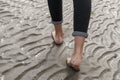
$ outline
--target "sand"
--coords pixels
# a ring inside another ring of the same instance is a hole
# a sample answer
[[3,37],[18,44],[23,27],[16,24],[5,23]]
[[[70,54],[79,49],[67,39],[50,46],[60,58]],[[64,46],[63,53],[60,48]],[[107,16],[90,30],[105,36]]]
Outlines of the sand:
[[92,11],[88,32],[89,35],[87,39],[86,37],[84,48],[84,57],[80,67],[80,72],[74,72],[71,68],[67,67],[65,62],[67,57],[71,56],[73,48],[74,48],[73,36],[71,35],[73,31],[73,7],[72,0],[63,0],[63,8],[64,8],[63,12],[64,20],[63,24],[64,36],[64,44],[60,46],[56,46],[53,42],[53,41],[51,37],[51,33],[54,29],[53,24],[52,26],[50,15],[48,10],[47,1],[48,0],[0,0],[0,80],[120,80],[120,0],[92,0]]

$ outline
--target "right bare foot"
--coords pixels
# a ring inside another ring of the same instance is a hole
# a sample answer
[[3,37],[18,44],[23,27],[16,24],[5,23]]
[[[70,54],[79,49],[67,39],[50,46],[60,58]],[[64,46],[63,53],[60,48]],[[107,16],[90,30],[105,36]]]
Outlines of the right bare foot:
[[80,69],[80,64],[82,59],[83,58],[79,56],[81,55],[75,55],[77,56],[72,56],[72,58],[67,58],[67,64],[76,71],[79,71]]

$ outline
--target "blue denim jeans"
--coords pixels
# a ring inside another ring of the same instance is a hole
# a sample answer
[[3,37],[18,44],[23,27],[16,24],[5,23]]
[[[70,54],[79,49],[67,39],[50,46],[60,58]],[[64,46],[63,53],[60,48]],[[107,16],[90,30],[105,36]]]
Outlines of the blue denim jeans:
[[[87,34],[89,23],[91,11],[91,0],[73,0],[74,14],[74,19],[73,26],[74,26],[73,30],[74,30],[72,34],[74,36],[84,36],[86,39],[88,36],[88,32]],[[61,24],[63,21],[63,13],[62,0],[48,0],[48,5],[51,17],[51,22],[54,24]]]

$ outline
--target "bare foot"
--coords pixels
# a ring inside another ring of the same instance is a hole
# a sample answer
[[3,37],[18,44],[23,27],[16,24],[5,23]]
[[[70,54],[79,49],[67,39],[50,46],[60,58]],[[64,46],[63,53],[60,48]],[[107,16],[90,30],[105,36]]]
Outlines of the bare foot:
[[55,31],[53,31],[52,34],[53,39],[56,44],[62,44],[63,42],[63,37],[64,33],[56,35]]
[[79,54],[78,56],[77,54],[73,56],[71,57],[73,58],[67,58],[67,64],[75,70],[78,71],[80,70],[80,64],[82,60],[82,56],[81,58]]

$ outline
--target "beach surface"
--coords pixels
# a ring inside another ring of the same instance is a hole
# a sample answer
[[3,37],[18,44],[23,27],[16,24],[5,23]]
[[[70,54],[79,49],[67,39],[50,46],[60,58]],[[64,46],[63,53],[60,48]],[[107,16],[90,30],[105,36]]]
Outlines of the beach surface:
[[80,71],[78,72],[73,71],[73,70],[66,65],[66,58],[71,56],[74,46],[74,37],[72,36],[73,28],[73,1],[71,0],[63,0],[63,23],[64,39],[64,43],[60,46],[56,46],[53,41],[51,35],[51,31],[55,30],[54,29],[49,12],[47,4],[47,0],[0,0],[0,80],[120,80],[120,0],[92,0],[92,10],[90,22],[88,30],[88,38],[86,38],[84,48],[84,55],[83,60],[80,66]]

